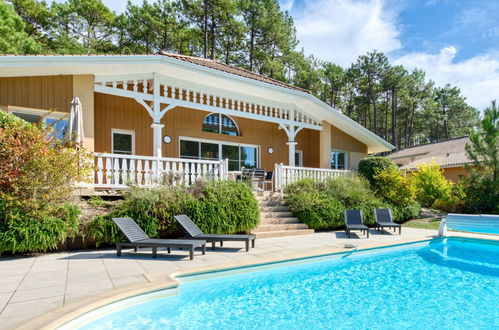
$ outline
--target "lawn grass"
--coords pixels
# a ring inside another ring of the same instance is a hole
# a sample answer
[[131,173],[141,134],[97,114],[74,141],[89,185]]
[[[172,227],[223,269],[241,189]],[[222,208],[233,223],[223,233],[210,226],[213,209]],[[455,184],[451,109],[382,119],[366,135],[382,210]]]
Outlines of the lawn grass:
[[402,226],[407,227],[417,228],[438,230],[439,228],[440,220],[438,219],[414,219],[406,222],[402,224]]

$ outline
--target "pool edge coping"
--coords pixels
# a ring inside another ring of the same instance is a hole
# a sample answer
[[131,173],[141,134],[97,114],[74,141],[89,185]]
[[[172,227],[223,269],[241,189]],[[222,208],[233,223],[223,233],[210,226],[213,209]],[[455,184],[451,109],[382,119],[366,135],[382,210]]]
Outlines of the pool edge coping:
[[475,237],[469,234],[465,235],[457,232],[443,237],[436,235],[426,235],[422,238],[407,239],[398,243],[388,242],[368,245],[360,249],[354,249],[336,248],[329,252],[321,253],[319,252],[294,256],[286,258],[281,257],[264,259],[264,261],[255,263],[249,262],[204,266],[187,271],[176,271],[168,273],[149,274],[154,280],[145,285],[141,284],[110,290],[54,310],[46,313],[14,327],[16,329],[56,329],[86,314],[108,305],[139,296],[159,291],[177,288],[181,283],[178,278],[193,276],[202,276],[203,274],[220,273],[233,270],[277,264],[342,254],[346,254],[350,252],[362,252],[384,248],[401,246],[421,242],[429,241],[440,238],[464,238],[480,240],[499,241],[499,237],[492,239],[480,237]]

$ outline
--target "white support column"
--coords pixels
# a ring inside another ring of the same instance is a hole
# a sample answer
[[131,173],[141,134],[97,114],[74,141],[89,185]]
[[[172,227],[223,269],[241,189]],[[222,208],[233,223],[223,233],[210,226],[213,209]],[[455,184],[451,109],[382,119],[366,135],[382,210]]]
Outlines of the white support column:
[[295,161],[295,147],[297,144],[297,142],[291,141],[290,141],[286,143],[288,145],[289,149],[289,166],[296,166]]
[[158,157],[162,157],[162,130],[165,125],[160,123],[153,123],[150,128],[153,128],[153,156]]
[[157,73],[153,73],[153,122],[151,126],[153,129],[153,155],[156,157],[162,157],[162,129],[164,126],[161,122],[160,96],[160,82],[157,76]]

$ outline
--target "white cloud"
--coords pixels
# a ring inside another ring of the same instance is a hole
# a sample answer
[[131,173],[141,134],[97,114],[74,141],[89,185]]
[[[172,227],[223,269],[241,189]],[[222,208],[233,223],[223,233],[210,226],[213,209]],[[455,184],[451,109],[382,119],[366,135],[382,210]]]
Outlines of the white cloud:
[[469,104],[481,110],[490,105],[491,99],[499,99],[499,54],[492,53],[479,55],[460,61],[455,60],[457,49],[451,45],[441,49],[438,54],[418,53],[410,53],[395,59],[392,63],[403,65],[407,68],[420,68],[426,71],[428,79],[434,80],[439,85],[444,85],[448,83],[459,87]]
[[374,49],[386,53],[401,48],[401,44],[398,38],[399,34],[396,24],[396,13],[385,6],[383,0],[307,0],[294,10],[290,10],[294,18],[300,44],[307,54],[313,54],[320,59],[332,61],[343,66],[349,66],[358,56]]

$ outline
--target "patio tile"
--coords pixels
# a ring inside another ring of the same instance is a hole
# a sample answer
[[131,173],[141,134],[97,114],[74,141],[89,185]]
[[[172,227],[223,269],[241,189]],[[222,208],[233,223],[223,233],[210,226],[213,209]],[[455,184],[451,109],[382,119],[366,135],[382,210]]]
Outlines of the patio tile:
[[60,285],[58,286],[52,286],[32,289],[26,290],[17,290],[14,294],[10,302],[11,303],[16,303],[20,302],[31,301],[46,298],[50,298],[64,295],[65,285]]
[[1,312],[7,303],[11,298],[13,294],[14,293],[0,293],[0,312]]
[[18,288],[18,290],[24,290],[37,289],[41,288],[58,286],[65,285],[66,283],[66,276],[62,277],[55,275],[51,278],[40,279],[36,279],[36,276],[28,277],[22,281]]
[[62,307],[63,303],[63,295],[60,296],[33,300],[21,302],[13,303],[9,303],[5,308],[0,317],[10,317],[19,315],[24,316],[19,318],[28,319],[34,317],[43,313],[43,312],[51,310]]
[[12,276],[2,276],[0,282],[0,293],[5,293],[14,292],[20,284],[22,281],[24,277],[24,275],[16,275]]
[[149,282],[148,281],[143,275],[134,275],[132,276],[125,276],[112,278],[112,282],[114,287],[116,288],[141,284],[145,284]]

